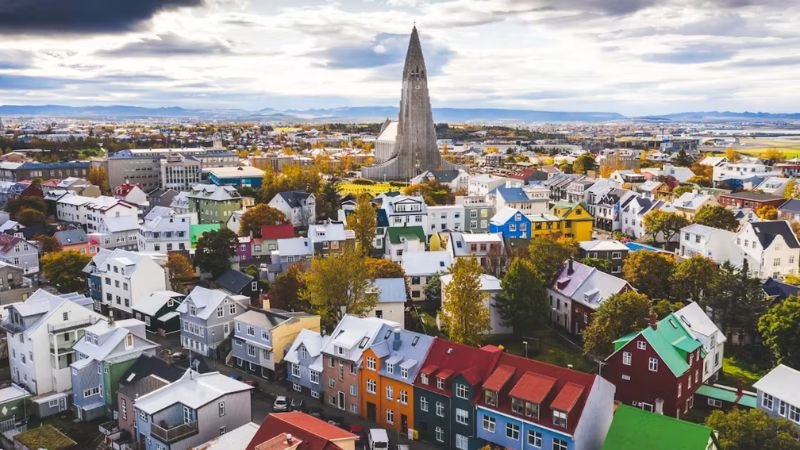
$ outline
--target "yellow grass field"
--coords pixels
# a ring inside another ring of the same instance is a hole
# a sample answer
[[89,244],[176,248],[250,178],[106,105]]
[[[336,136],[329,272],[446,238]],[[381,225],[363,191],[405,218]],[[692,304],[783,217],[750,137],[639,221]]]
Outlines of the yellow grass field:
[[342,196],[351,194],[356,196],[365,193],[369,194],[371,196],[375,196],[379,194],[394,191],[402,191],[402,187],[393,186],[385,182],[381,182],[370,185],[360,184],[349,182],[342,182],[337,185],[337,189],[340,195]]
[[754,156],[758,156],[762,153],[768,150],[776,150],[784,154],[787,159],[800,158],[800,136],[796,137],[764,138],[741,138],[739,146],[735,148],[738,153]]

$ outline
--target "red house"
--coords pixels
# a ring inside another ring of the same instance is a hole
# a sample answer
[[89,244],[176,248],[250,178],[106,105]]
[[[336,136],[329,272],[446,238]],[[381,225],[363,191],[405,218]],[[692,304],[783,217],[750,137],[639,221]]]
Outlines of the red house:
[[246,448],[246,450],[264,449],[277,450],[291,449],[314,450],[330,450],[354,448],[359,436],[312,416],[301,412],[288,412],[286,413],[274,413],[267,415],[260,427]]
[[783,197],[756,191],[741,191],[743,192],[724,194],[720,195],[717,202],[722,206],[738,208],[748,208],[754,211],[764,206],[769,205],[778,208],[786,201]]
[[681,319],[671,313],[660,321],[651,318],[650,326],[641,331],[632,333],[615,341],[615,350],[606,360],[603,376],[616,386],[616,399],[623,403],[651,411],[679,418],[693,407],[693,395],[702,382],[703,361],[705,354],[701,342],[694,338]]

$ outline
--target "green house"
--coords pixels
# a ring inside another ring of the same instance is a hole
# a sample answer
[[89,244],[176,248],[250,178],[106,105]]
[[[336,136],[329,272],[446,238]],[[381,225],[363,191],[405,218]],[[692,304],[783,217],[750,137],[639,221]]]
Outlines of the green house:
[[706,450],[719,449],[716,435],[711,428],[701,425],[650,412],[623,404],[619,404],[616,411],[602,450]]

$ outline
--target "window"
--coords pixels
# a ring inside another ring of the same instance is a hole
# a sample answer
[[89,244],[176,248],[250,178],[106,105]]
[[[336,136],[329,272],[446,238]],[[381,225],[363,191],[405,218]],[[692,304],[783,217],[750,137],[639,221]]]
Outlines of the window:
[[218,403],[218,407],[219,417],[221,417],[225,416],[225,403],[224,401]]
[[778,400],[778,414],[783,417],[786,417],[786,410],[787,404],[781,400]]
[[535,431],[528,431],[527,440],[527,444],[536,448],[542,448],[542,436],[541,432]]
[[387,423],[392,424],[394,421],[394,414],[393,410],[389,409],[387,409],[386,412],[386,421]]
[[436,410],[436,415],[440,417],[444,417],[444,404],[441,402],[437,401],[435,406]]
[[376,392],[376,381],[371,379],[368,379],[366,385],[366,389],[367,393],[371,394],[375,394]]
[[637,349],[642,350],[646,350],[646,342],[644,341],[638,341],[637,344]]
[[255,357],[256,355],[256,349],[255,347],[251,345],[247,345],[247,352],[248,356]]
[[495,431],[496,422],[494,418],[488,416],[484,416],[482,422],[483,429],[491,433],[494,433]]
[[233,315],[236,314],[236,306],[235,304],[231,304],[229,308],[229,313]]
[[469,400],[468,393],[468,389],[466,385],[460,383],[456,385],[455,392],[457,397],[465,400]]
[[300,377],[300,368],[298,364],[294,364],[290,363],[291,371],[292,376],[296,377]]
[[402,390],[401,389],[399,398],[401,403],[401,404],[406,405],[408,404],[408,393],[406,390]]
[[386,369],[387,373],[392,374],[394,373],[394,365],[390,363],[387,363],[386,365]]
[[456,434],[455,441],[455,445],[456,449],[461,450],[468,450],[469,446],[468,445],[468,437],[458,434]]
[[800,408],[793,406],[794,405],[789,405],[788,410],[788,419],[793,422],[799,424],[800,424]]
[[554,410],[553,413],[553,424],[557,426],[566,428],[567,426],[567,415],[565,412]]
[[224,311],[223,307],[218,307],[216,311],[217,315],[217,317],[223,317],[224,315]]
[[221,426],[219,429],[219,434],[222,435],[226,433],[226,426]]
[[445,387],[445,380],[442,378],[437,378],[436,380],[438,389],[444,389]]
[[469,421],[469,412],[466,410],[460,408],[456,408],[455,417],[457,423],[464,425],[468,425]]
[[392,400],[393,398],[393,386],[391,385],[387,385],[386,388],[386,397],[388,400]]
[[497,392],[495,391],[489,390],[485,390],[484,393],[485,401],[487,405],[492,406],[497,406]]
[[428,385],[429,383],[429,379],[428,375],[423,373],[423,374],[420,375],[420,380],[423,385]]
[[648,369],[653,372],[657,372],[658,370],[658,359],[653,357],[650,357],[648,361]]
[[427,398],[423,396],[424,397],[420,397],[420,410],[426,412],[428,412],[429,408],[428,407],[428,402]]
[[366,361],[367,369],[372,370],[376,370],[376,362],[375,358],[371,357],[368,357]]
[[762,407],[769,410],[773,410],[773,404],[774,400],[772,396],[768,394],[764,393],[763,392],[762,401]]
[[248,326],[247,329],[247,335],[251,336],[255,336],[255,331],[254,327],[250,326]]
[[514,440],[519,440],[520,429],[518,424],[507,423],[506,426],[506,437],[507,437]]
[[435,429],[435,439],[439,442],[444,442],[444,433],[442,427],[437,426]]
[[630,352],[623,352],[623,365],[630,366],[631,364],[631,356],[632,356]]
[[512,398],[511,402],[512,406],[512,410],[514,413],[522,415],[524,412],[525,407],[523,401],[515,398]]
[[553,441],[552,450],[568,450],[568,442],[565,440],[554,438]]
[[402,378],[408,378],[408,373],[409,375],[408,368],[402,367],[401,367],[400,374]]
[[309,376],[311,383],[318,384],[319,384],[320,380],[320,372],[319,372],[312,370],[309,372]]

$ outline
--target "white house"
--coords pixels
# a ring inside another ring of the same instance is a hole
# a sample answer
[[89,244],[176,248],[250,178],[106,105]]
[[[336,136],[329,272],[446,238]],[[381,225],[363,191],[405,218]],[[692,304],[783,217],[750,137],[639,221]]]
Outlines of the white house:
[[11,380],[18,385],[26,387],[30,392],[39,397],[39,413],[47,415],[67,410],[71,384],[70,364],[76,359],[72,347],[83,335],[83,330],[104,317],[76,302],[40,289],[30,296],[26,301],[9,305],[6,319],[3,323],[7,338]]
[[[621,229],[622,233],[637,239],[647,236],[644,220],[645,216],[650,213],[660,209],[664,206],[664,202],[657,200],[652,200],[637,194],[622,208],[620,213]],[[663,237],[659,233],[657,240],[663,241]]]
[[741,267],[744,261],[747,260],[750,273],[762,279],[771,278],[779,278],[786,275],[798,273],[798,263],[800,259],[800,243],[794,233],[788,221],[775,221],[749,222],[744,224],[736,236],[736,244],[741,250],[740,254],[741,259],[736,265]]
[[719,205],[716,199],[713,195],[702,193],[698,191],[694,191],[692,192],[686,192],[672,202],[672,206],[676,212],[680,213],[689,220],[693,220],[696,213],[704,206],[708,205],[712,206]]
[[409,196],[399,195],[395,196],[382,195],[375,198],[381,202],[380,208],[384,211],[390,228],[397,227],[402,227],[421,226],[426,234],[430,234],[430,229],[428,223],[428,213],[427,206],[421,196]]
[[711,259],[718,264],[722,264],[726,262],[736,262],[740,257],[736,254],[740,251],[737,246],[732,244],[736,241],[736,233],[729,231],[698,224],[692,224],[685,227],[680,230],[680,243],[678,253],[681,258],[689,258],[696,255],[704,256]]
[[374,286],[378,294],[377,304],[365,316],[385,319],[399,324],[404,329],[405,304],[408,300],[407,296],[405,280],[402,278],[378,278],[373,281]]
[[[501,291],[501,287],[500,280],[491,275],[481,273],[480,278],[481,292],[485,294],[484,304],[489,311],[490,321],[490,327],[488,333],[492,335],[506,335],[511,334],[513,330],[511,326],[504,321],[495,305],[495,300],[497,296]],[[440,276],[442,288],[442,304],[444,305],[447,301],[444,288],[452,282],[452,275],[448,274]]]
[[288,191],[278,193],[269,201],[268,205],[282,212],[293,226],[298,227],[306,227],[310,224],[314,223],[316,219],[316,210],[315,197],[313,194],[301,191]]
[[773,369],[753,385],[757,393],[757,407],[775,419],[779,417],[789,419],[800,432],[800,388],[800,371],[782,364]]
[[470,176],[468,183],[468,195],[473,196],[486,196],[494,189],[505,184],[507,178],[486,174]]
[[189,214],[176,214],[172,209],[156,205],[145,217],[144,223],[140,226],[138,238],[138,251],[143,252],[166,252],[176,250],[189,250],[191,246],[191,238],[190,231],[193,216]]
[[138,217],[139,211],[135,205],[111,196],[87,197],[75,194],[70,192],[60,198],[56,202],[56,216],[61,221],[79,224],[86,227],[87,232],[101,231],[106,220],[110,218],[126,216]]
[[444,205],[440,206],[427,206],[428,216],[428,223],[429,227],[426,234],[430,234],[434,232],[447,231],[461,231],[465,229],[465,215],[463,206],[455,205]]
[[100,305],[112,308],[123,317],[133,317],[132,307],[137,300],[146,298],[153,292],[168,289],[166,272],[153,256],[147,254],[118,249],[111,251],[103,249],[93,257],[94,273],[100,278],[102,294]]
[[727,339],[723,333],[696,302],[692,302],[674,313],[687,327],[694,338],[701,342],[706,353],[704,361],[703,378],[704,384],[710,380],[716,381],[719,371],[721,370],[724,356],[724,345]]
[[402,266],[405,273],[410,295],[412,301],[416,301],[425,300],[425,289],[427,285],[433,277],[442,274],[447,273],[452,263],[452,259],[448,250],[430,252],[424,251],[415,251],[407,252],[402,255]]
[[714,182],[729,180],[742,180],[755,177],[781,176],[781,172],[770,166],[762,163],[755,159],[744,159],[739,162],[724,162],[713,166],[713,174],[712,178]]

